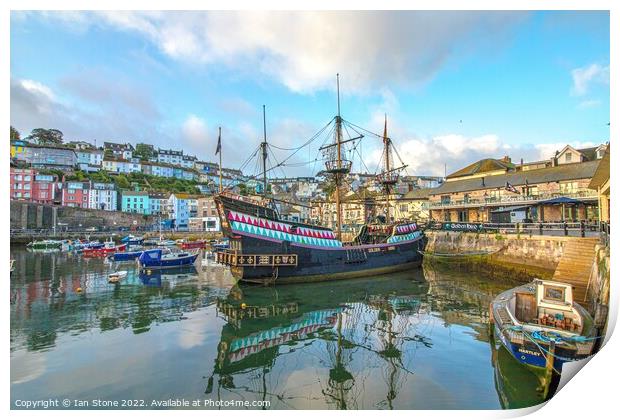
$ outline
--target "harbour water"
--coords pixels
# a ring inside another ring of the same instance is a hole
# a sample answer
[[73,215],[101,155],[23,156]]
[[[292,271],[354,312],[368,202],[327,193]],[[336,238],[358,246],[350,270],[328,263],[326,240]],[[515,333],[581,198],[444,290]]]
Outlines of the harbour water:
[[[138,408],[153,408],[153,402],[173,399],[227,401],[269,401],[269,409],[495,409],[525,407],[543,402],[536,377],[513,359],[503,348],[495,350],[488,333],[488,306],[493,296],[516,285],[509,281],[463,272],[435,271],[427,268],[393,275],[337,282],[268,287],[237,285],[225,269],[202,258],[192,270],[140,273],[134,263],[115,264],[61,252],[40,253],[11,249],[16,268],[11,277],[11,398],[14,409],[17,401],[59,399],[93,401],[135,401]],[[118,269],[129,271],[120,284],[108,284],[107,274]]]

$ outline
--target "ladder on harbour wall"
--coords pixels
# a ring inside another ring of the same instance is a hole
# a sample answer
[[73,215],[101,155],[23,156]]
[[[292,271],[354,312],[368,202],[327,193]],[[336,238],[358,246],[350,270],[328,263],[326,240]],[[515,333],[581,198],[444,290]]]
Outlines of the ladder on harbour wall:
[[569,240],[566,244],[562,256],[557,266],[553,276],[553,280],[571,284],[573,287],[573,299],[581,305],[586,305],[586,296],[590,275],[595,258],[595,247],[598,242],[598,238],[579,238],[581,239]]

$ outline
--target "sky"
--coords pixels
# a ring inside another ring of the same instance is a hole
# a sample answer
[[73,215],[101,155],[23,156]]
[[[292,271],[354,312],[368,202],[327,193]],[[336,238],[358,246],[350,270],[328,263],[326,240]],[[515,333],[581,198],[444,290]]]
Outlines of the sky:
[[[482,158],[510,156],[513,161],[547,159],[567,144],[584,148],[609,141],[610,98],[609,85],[609,12],[447,12],[395,11],[373,12],[275,12],[253,11],[223,12],[110,12],[11,12],[10,65],[11,123],[24,137],[37,127],[61,129],[66,141],[83,140],[102,145],[103,141],[144,142],[193,154],[204,161],[215,161],[218,127],[222,127],[223,165],[240,168],[263,138],[262,106],[266,105],[267,137],[272,147],[271,165],[284,161],[270,176],[313,176],[323,167],[317,150],[326,139],[320,136],[291,157],[292,149],[304,144],[337,114],[336,73],[340,73],[341,117],[374,133],[382,133],[386,114],[389,134],[409,175],[445,175]],[[354,153],[354,170],[376,172],[381,155],[381,139],[367,135]],[[242,167],[247,175],[259,173],[254,162]]]

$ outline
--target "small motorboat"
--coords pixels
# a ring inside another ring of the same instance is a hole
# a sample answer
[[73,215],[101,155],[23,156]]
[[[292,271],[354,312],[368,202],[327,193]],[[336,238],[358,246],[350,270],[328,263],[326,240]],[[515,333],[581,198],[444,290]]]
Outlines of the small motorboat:
[[138,260],[142,268],[147,269],[163,269],[175,267],[192,266],[195,262],[199,254],[199,250],[197,250],[186,252],[172,252],[164,253],[162,249],[154,249],[152,250],[145,251],[139,256]]
[[170,246],[176,246],[177,244],[177,242],[173,240],[161,240],[157,242],[157,246],[163,247]]
[[143,244],[145,238],[132,235],[129,235],[121,239],[121,243],[125,243],[128,245],[139,245]]
[[543,372],[551,363],[556,372],[560,373],[563,363],[583,359],[592,354],[595,342],[593,323],[592,317],[583,307],[573,301],[572,286],[566,283],[538,279],[526,284],[503,292],[492,301],[490,310],[495,336],[516,360],[537,372]]
[[108,281],[111,283],[117,283],[122,279],[126,277],[127,277],[127,271],[119,271],[111,273],[108,276]]
[[200,241],[184,241],[178,244],[178,246],[182,249],[186,250],[191,249],[205,249],[207,245],[207,242],[203,240],[198,240]]
[[103,247],[97,248],[85,248],[82,252],[82,257],[105,257],[116,252],[120,252],[125,251],[127,246],[126,244],[118,245],[111,241],[103,243]]
[[57,240],[43,240],[41,241],[33,241],[27,244],[26,248],[33,250],[60,250],[62,247],[62,242]]

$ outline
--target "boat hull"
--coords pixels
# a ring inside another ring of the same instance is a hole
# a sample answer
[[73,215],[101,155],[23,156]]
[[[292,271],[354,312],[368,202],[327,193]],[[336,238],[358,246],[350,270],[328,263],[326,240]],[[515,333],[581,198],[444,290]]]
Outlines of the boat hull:
[[236,279],[243,282],[267,284],[280,284],[339,280],[390,273],[412,269],[420,266],[423,258],[421,253],[426,245],[426,236],[420,235],[417,239],[407,242],[392,244],[363,245],[354,247],[346,247],[327,249],[304,247],[285,242],[275,242],[243,235],[233,240],[244,255],[296,255],[297,266],[256,266],[231,266],[231,272]]
[[140,264],[143,269],[165,269],[181,267],[193,266],[199,254],[197,253],[186,253],[184,255],[174,258],[162,258],[162,250],[150,250],[142,253],[138,259]]

